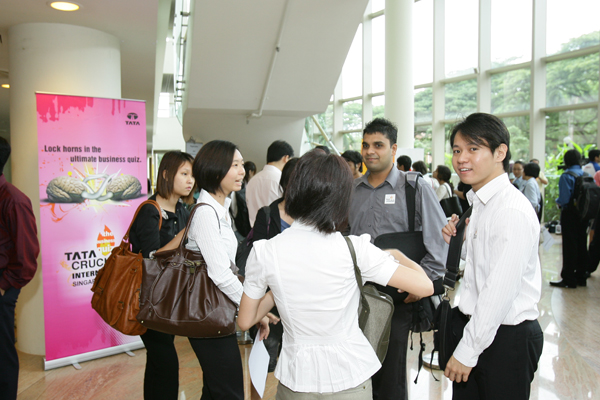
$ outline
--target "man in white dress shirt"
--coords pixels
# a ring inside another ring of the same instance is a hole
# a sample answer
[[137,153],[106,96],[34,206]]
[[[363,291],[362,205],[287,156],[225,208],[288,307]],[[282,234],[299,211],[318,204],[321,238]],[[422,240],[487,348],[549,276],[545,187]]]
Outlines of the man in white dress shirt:
[[[461,181],[473,186],[467,197],[473,209],[466,231],[462,255],[466,260],[465,274],[461,284],[461,295],[456,316],[466,322],[462,338],[446,366],[445,375],[453,382],[453,399],[528,399],[531,385],[543,347],[543,334],[537,320],[539,314],[537,306],[541,293],[541,269],[538,254],[539,226],[537,217],[529,202],[510,182],[507,173],[510,156],[508,131],[500,119],[488,114],[478,113],[471,115],[454,127],[450,139],[453,152],[453,166]],[[454,216],[442,232],[447,243],[456,234],[455,225],[459,218]]]
[[282,190],[279,184],[283,168],[289,159],[294,156],[293,148],[285,141],[278,140],[272,143],[267,150],[267,165],[249,181],[246,190],[246,201],[248,209],[250,224],[253,227],[258,210],[264,206],[267,206],[282,196]]

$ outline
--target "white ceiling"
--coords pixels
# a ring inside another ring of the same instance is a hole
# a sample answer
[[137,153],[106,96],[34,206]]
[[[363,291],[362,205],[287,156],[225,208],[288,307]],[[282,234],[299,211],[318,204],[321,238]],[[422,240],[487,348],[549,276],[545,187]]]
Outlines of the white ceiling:
[[[50,8],[45,0],[0,0],[0,33],[2,40],[0,47],[0,71],[8,70],[8,29],[16,24],[36,22],[59,23],[88,27],[108,33],[120,39],[121,43],[121,77],[122,87],[121,94],[123,98],[146,100],[147,116],[154,116],[154,102],[156,63],[157,35],[159,0],[75,0],[82,8],[76,12],[62,12]],[[0,133],[7,128],[9,108],[8,106],[9,90],[0,88]],[[0,74],[0,83],[8,83],[7,79],[1,71]],[[149,131],[152,131],[153,119],[148,118]]]
[[[184,96],[184,135],[206,140],[220,137],[235,141],[236,132],[214,132],[213,128],[233,114],[242,117],[258,109],[274,52],[286,2],[289,2],[280,48],[270,82],[262,119],[275,116],[288,118],[282,126],[289,130],[289,117],[298,121],[307,116],[324,111],[340,75],[345,58],[369,0],[267,0],[251,1],[229,0],[192,0],[192,15],[190,20],[187,85]],[[96,29],[113,35],[121,40],[122,98],[146,100],[149,138],[150,144],[156,114],[155,107],[160,89],[167,27],[173,0],[75,0],[82,6],[80,11],[68,13],[51,9],[44,0],[0,0],[0,72],[8,70],[8,27],[27,22],[46,22],[78,25]],[[0,134],[8,132],[8,90],[0,88]],[[268,146],[261,137],[261,120],[252,120],[249,136],[258,140],[254,145],[262,150]],[[303,123],[293,123],[298,145]],[[268,129],[278,130],[272,120],[263,122]],[[8,80],[0,73],[0,84]],[[205,125],[206,118],[213,122]]]

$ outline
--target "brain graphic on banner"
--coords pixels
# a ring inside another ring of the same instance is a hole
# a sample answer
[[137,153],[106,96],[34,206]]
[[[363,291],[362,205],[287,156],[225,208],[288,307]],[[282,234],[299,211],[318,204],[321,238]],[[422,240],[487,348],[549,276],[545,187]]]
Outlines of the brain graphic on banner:
[[114,247],[123,237],[137,207],[147,196],[147,185],[145,103],[140,101],[45,94],[37,93],[37,104],[40,213],[45,326],[46,362],[73,357],[139,341],[139,337],[125,336],[107,326],[91,307],[91,286],[97,273]]

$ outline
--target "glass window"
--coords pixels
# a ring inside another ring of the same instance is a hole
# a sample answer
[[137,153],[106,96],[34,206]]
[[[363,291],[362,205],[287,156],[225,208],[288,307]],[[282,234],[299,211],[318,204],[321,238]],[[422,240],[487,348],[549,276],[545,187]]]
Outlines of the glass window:
[[348,98],[362,95],[362,24],[360,24],[356,33],[354,39],[350,48],[342,70],[342,98]]
[[325,112],[320,114],[316,115],[316,118],[321,126],[325,132],[329,134],[333,132],[333,106],[331,103],[327,108]]
[[531,60],[532,14],[532,0],[492,0],[491,41],[491,49],[492,67],[496,67],[524,62]]
[[417,85],[425,83],[429,83],[433,81],[433,0],[422,0],[414,3],[413,16],[413,74],[414,84]]
[[529,153],[530,143],[529,116],[520,116],[518,117],[502,118],[510,134],[510,144],[511,160],[520,160],[525,162],[529,161],[530,157]]
[[424,161],[428,168],[429,172],[434,171],[431,169],[432,155],[432,125],[426,125],[422,126],[415,126],[414,131],[414,148],[424,148]]
[[172,112],[172,99],[173,95],[171,93],[161,92],[159,96],[158,109],[158,118],[168,118],[175,114]]
[[432,88],[416,89],[414,93],[414,122],[424,122],[432,120]]
[[599,61],[599,54],[595,53],[586,56],[568,59],[550,63],[547,64],[547,107],[589,102],[598,101]]
[[[445,138],[446,136],[445,144],[444,165],[448,166],[454,174],[452,162],[452,148],[450,144],[450,138],[453,128],[455,124],[444,124],[445,132]],[[432,173],[437,167],[437,165],[435,166],[432,165]]]
[[374,93],[383,92],[385,89],[385,16],[381,16],[372,20],[372,90]]
[[459,119],[467,116],[477,110],[477,79],[472,79],[463,81],[451,83],[445,85],[445,119]]
[[361,152],[362,136],[362,132],[353,132],[351,133],[347,133],[343,135],[343,151],[349,150],[353,150]]
[[371,3],[371,11],[372,13],[377,12],[384,9],[385,7],[385,0],[372,0]]
[[385,110],[385,97],[386,96],[382,95],[380,96],[376,96],[372,98],[372,109],[373,119],[378,118],[384,118]]
[[[326,140],[323,136],[314,122],[311,118],[305,118],[305,131],[306,129],[308,144],[309,142],[311,148],[317,145],[327,145]],[[322,114],[314,116],[319,120]]]
[[479,4],[479,0],[446,0],[445,5],[445,72],[447,77],[449,77],[473,73],[478,64],[478,38]]
[[565,52],[600,44],[600,35],[598,19],[598,15],[600,15],[600,2],[597,0],[572,0],[568,1],[560,0],[547,0],[547,14],[546,37],[547,55]]
[[528,110],[530,106],[530,87],[531,69],[522,69],[504,73],[491,75],[491,113],[500,113],[516,111]]
[[343,103],[343,130],[362,129],[362,100],[352,101]]
[[597,143],[598,108],[585,109],[550,113],[546,114],[546,154],[555,154],[559,148],[565,143],[575,143],[583,148],[587,145]]

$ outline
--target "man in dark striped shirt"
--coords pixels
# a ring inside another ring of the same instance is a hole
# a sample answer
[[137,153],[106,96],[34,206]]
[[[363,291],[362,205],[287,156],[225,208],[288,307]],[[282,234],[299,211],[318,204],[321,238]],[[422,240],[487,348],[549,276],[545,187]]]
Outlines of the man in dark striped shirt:
[[7,181],[3,173],[3,169],[10,155],[11,147],[5,139],[0,138],[0,361],[0,400],[9,399],[16,399],[17,395],[19,364],[15,343],[14,328],[14,316],[16,302],[21,288],[27,284],[34,276],[37,268],[37,257],[39,253],[36,224],[30,199],[14,186]]

